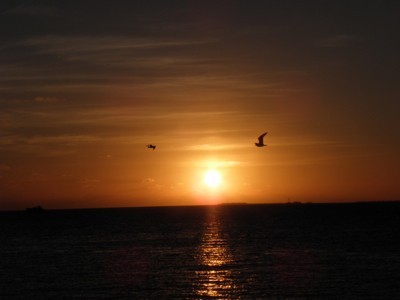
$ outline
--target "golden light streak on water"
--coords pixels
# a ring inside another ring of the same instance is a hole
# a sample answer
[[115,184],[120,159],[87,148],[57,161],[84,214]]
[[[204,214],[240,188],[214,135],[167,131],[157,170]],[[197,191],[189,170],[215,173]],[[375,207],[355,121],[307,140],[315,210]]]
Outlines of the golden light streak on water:
[[201,297],[208,297],[227,298],[234,287],[234,282],[231,270],[226,266],[232,263],[232,256],[227,245],[226,239],[222,236],[221,232],[220,223],[216,215],[216,207],[210,207],[208,221],[205,226],[201,242],[197,256],[199,263],[204,269],[197,271],[198,281],[200,283],[197,287],[197,294]]

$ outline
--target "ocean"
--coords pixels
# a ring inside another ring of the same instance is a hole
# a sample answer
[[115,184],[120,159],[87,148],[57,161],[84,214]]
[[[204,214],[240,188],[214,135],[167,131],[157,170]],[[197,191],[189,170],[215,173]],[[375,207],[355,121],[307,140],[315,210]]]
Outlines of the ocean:
[[69,210],[51,210],[40,213],[16,212],[0,212],[0,299],[400,299],[400,202],[388,203],[246,205],[95,209]]

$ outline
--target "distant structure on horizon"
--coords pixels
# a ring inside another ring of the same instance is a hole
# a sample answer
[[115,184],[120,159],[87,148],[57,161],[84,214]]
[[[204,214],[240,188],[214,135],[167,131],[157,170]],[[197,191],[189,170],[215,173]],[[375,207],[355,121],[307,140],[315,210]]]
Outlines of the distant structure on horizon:
[[27,208],[26,209],[25,211],[29,213],[41,213],[45,212],[45,210],[42,206],[38,205],[40,206],[36,206]]

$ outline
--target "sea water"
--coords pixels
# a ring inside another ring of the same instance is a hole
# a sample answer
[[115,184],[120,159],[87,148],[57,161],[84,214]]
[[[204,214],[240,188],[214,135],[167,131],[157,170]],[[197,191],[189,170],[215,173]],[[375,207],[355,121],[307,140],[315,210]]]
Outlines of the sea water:
[[400,299],[400,203],[360,203],[354,204],[222,205],[212,206],[65,210],[51,210],[40,213],[14,212],[0,212],[0,299],[396,299]]

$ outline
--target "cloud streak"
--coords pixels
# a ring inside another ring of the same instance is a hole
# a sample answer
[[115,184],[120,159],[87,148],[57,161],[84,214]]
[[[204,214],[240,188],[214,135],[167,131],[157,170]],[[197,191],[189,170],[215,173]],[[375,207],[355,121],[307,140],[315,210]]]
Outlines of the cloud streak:
[[332,48],[339,48],[353,45],[354,44],[360,40],[360,39],[355,36],[346,34],[339,34],[326,38],[320,39],[317,43],[317,45],[321,47]]

